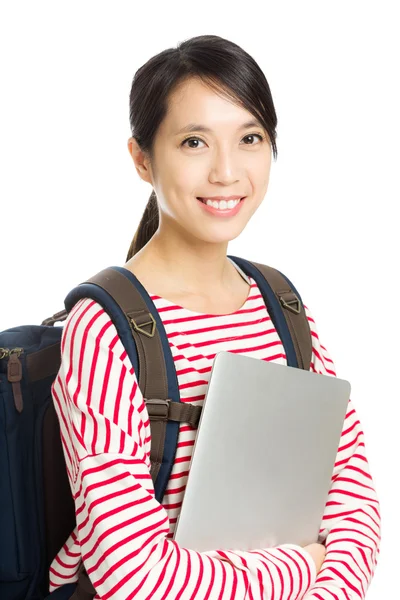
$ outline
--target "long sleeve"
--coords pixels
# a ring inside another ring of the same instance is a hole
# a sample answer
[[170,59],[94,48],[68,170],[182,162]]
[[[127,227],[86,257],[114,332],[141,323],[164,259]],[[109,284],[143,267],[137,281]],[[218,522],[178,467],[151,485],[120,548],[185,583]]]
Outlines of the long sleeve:
[[[328,528],[329,532],[326,541],[326,557],[314,583],[304,597],[304,600],[358,600],[364,598],[375,571],[380,547],[381,533],[380,507],[366,456],[364,434],[351,398],[348,405],[333,473],[331,486],[325,508],[320,531]],[[314,319],[306,305],[306,312],[312,333],[313,345],[311,368],[314,372],[332,376],[336,376],[334,364],[326,348],[321,345]]]
[[[245,552],[219,550],[200,553],[180,546],[166,537],[170,529],[167,511],[155,498],[150,471],[150,427],[147,410],[131,363],[112,322],[100,305],[87,298],[77,303],[65,322],[61,345],[61,367],[51,389],[59,420],[65,457],[76,509],[77,527],[51,566],[50,592],[66,582],[75,580],[80,557],[101,600],[127,600],[131,598],[217,600],[238,599],[299,600],[315,581],[316,569],[310,555],[299,546],[291,544]],[[334,544],[334,533],[329,541]],[[81,550],[78,558],[76,548]]]

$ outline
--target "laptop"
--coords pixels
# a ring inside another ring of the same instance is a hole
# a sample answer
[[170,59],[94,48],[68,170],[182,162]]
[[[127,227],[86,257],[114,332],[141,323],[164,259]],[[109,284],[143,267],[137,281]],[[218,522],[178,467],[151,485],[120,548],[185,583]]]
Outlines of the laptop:
[[223,549],[249,550],[272,547],[286,543],[303,546],[317,541],[350,395],[352,385],[345,380],[222,350],[215,356],[194,447],[184,498],[173,539],[181,546],[199,551]]

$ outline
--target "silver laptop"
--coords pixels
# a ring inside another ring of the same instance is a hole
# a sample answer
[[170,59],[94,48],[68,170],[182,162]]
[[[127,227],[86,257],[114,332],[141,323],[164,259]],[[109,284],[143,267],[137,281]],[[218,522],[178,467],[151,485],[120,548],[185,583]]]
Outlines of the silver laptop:
[[181,546],[199,551],[222,549],[248,550],[272,547],[285,543],[291,543],[303,546],[317,541],[351,390],[351,384],[345,380],[222,350],[215,357],[194,448],[184,499],[173,537]]

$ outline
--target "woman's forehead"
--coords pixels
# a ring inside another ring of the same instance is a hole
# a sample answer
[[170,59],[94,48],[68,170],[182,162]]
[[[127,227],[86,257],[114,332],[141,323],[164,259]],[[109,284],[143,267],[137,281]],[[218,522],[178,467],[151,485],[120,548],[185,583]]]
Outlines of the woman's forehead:
[[176,94],[172,92],[168,104],[168,109],[165,119],[165,132],[171,135],[180,135],[193,132],[215,133],[219,130],[231,130],[235,132],[250,127],[256,126],[261,127],[261,123],[244,108],[235,103],[230,99],[222,96],[203,84],[190,82],[185,89],[181,88]]

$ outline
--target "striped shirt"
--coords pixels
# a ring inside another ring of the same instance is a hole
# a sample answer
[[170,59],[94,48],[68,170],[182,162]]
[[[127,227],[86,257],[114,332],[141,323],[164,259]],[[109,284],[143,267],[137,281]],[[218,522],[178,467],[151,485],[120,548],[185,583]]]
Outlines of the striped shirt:
[[[196,431],[187,424],[180,424],[177,452],[162,504],[156,501],[150,471],[150,425],[147,411],[134,369],[110,318],[97,301],[85,297],[77,302],[65,321],[61,343],[61,366],[52,386],[52,395],[59,421],[69,480],[75,502],[77,526],[52,562],[50,569],[50,591],[75,580],[82,559],[100,600],[154,599],[208,600],[243,599],[295,600],[299,599],[348,600],[364,598],[376,567],[380,546],[380,507],[365,452],[364,435],[351,398],[349,402],[320,530],[328,529],[326,558],[318,575],[311,556],[300,546],[289,544],[250,551],[219,550],[199,552],[179,546],[172,538],[184,495]],[[165,328],[175,365],[181,400],[202,406],[214,357],[220,350],[238,353],[283,365],[287,364],[284,348],[271,319],[256,281],[251,276],[249,294],[241,309],[226,315],[203,314],[186,309],[154,294],[150,295]],[[305,305],[312,336],[312,356],[310,371],[336,377],[334,364],[326,348],[320,342],[315,322]]]

